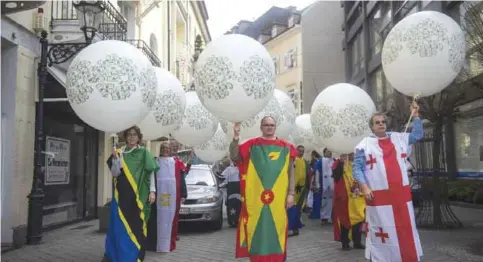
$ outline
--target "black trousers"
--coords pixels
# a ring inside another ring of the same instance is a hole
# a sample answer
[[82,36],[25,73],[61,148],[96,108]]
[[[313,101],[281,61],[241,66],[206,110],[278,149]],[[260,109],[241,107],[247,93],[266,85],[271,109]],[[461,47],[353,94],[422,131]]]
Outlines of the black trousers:
[[[355,245],[361,245],[362,236],[361,229],[362,222],[357,224],[356,224],[351,227],[352,231],[352,241],[354,244]],[[350,229],[343,227],[345,226],[340,225],[341,239],[342,245],[349,245],[350,240],[349,239],[349,233]]]

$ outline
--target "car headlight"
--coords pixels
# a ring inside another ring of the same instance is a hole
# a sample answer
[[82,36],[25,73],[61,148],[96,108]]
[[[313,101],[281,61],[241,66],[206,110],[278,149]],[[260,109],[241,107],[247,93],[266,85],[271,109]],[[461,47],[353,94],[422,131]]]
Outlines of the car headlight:
[[219,198],[216,196],[208,196],[210,197],[206,197],[198,199],[197,202],[199,204],[204,204],[217,202]]

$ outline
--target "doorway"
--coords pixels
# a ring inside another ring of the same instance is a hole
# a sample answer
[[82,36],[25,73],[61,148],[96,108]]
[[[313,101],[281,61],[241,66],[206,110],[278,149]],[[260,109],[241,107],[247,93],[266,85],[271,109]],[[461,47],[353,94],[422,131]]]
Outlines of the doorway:
[[[99,136],[98,131],[89,126],[79,119],[67,101],[59,102],[45,102],[44,107],[45,160],[44,190],[45,194],[43,212],[43,227],[50,227],[89,218],[96,217],[97,201],[97,159],[99,143]],[[65,89],[49,74],[45,92],[45,98],[66,98]]]

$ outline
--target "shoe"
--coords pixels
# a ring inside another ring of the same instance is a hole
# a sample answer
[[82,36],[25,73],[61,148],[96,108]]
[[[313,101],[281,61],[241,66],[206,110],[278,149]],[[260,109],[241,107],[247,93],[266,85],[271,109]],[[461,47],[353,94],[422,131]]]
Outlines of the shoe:
[[299,231],[300,230],[297,229],[293,230],[293,234],[294,236],[298,236],[299,235]]
[[362,244],[358,244],[353,246],[355,247],[353,248],[358,249],[365,249],[365,246]]
[[348,244],[343,244],[342,246],[342,250],[344,251],[348,251],[352,249],[351,248]]

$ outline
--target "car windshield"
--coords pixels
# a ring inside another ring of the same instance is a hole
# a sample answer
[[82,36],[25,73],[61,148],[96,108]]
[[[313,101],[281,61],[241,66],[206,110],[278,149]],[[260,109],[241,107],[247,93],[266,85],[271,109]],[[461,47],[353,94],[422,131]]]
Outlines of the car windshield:
[[216,184],[215,180],[214,180],[210,170],[208,169],[197,169],[191,168],[189,172],[186,176],[185,178],[187,186],[188,185],[192,185],[209,186],[215,186]]

